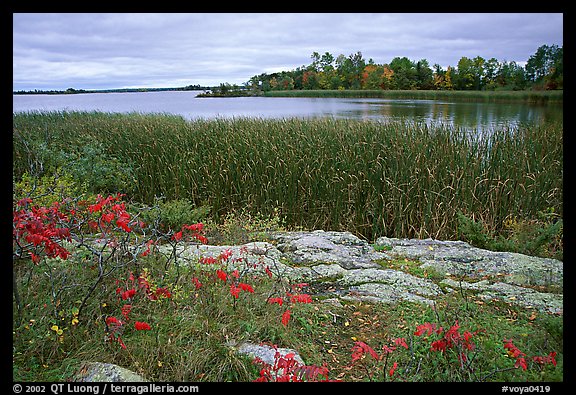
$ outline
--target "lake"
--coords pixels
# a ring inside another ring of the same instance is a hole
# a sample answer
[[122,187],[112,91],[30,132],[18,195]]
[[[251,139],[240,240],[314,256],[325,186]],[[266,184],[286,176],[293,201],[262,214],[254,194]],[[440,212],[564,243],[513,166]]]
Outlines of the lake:
[[207,119],[221,117],[298,118],[322,117],[394,120],[404,118],[429,124],[439,122],[456,125],[470,129],[489,129],[502,125],[516,125],[520,123],[556,120],[561,120],[563,115],[563,104],[547,104],[464,102],[437,100],[417,100],[366,98],[304,98],[248,97],[226,98],[195,98],[200,91],[161,91],[155,92],[104,93],[49,95],[13,95],[13,112],[40,111],[85,111],[159,113],[177,114],[187,119],[203,118]]

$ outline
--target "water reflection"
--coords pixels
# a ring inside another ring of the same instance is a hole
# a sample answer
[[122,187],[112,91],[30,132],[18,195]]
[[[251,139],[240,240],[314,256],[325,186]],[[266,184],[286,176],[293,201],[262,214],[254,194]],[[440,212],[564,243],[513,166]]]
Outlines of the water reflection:
[[469,129],[489,129],[504,125],[516,125],[527,122],[562,120],[563,104],[540,105],[509,103],[464,102],[452,102],[436,100],[377,99],[363,98],[356,99],[342,98],[276,98],[254,97],[228,98],[195,98],[199,92],[189,91],[185,92],[170,91],[164,92],[110,93],[77,94],[73,95],[13,95],[13,111],[93,111],[116,112],[167,113],[180,115],[187,119],[205,118],[232,117],[287,118],[291,117],[308,118],[324,117],[390,120],[406,119],[418,122],[452,124]]
[[472,129],[488,129],[501,126],[516,126],[522,123],[562,120],[563,105],[538,105],[511,103],[459,102],[449,102],[437,100],[380,100],[372,99],[350,101],[351,106],[337,116],[367,119],[408,119],[429,124],[435,123],[452,124]]

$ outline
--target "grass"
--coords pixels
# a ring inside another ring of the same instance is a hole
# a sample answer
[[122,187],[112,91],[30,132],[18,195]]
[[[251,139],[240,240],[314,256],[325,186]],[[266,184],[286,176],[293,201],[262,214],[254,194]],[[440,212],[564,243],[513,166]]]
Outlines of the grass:
[[[132,198],[151,205],[157,195],[169,200],[186,199],[196,206],[208,205],[217,219],[240,209],[270,217],[276,209],[287,225],[313,229],[349,230],[371,241],[381,236],[454,239],[458,237],[457,212],[483,223],[489,232],[501,231],[507,219],[530,220],[551,208],[562,218],[563,170],[563,123],[545,123],[493,130],[491,134],[473,135],[457,127],[442,124],[428,125],[406,121],[390,122],[326,119],[285,119],[269,120],[254,118],[198,120],[188,122],[177,116],[160,115],[57,112],[14,114],[13,174],[17,179],[32,166],[48,168],[50,164],[64,166],[88,144],[106,148],[98,158],[109,157],[112,169],[118,169],[118,163],[124,163],[135,182],[122,184]],[[88,166],[76,159],[75,166]],[[83,174],[94,170],[82,168]]]
[[264,93],[264,96],[271,97],[325,97],[348,98],[373,98],[396,99],[452,100],[463,101],[486,102],[514,102],[537,103],[563,103],[563,91],[451,91],[429,90],[293,90],[281,91],[269,91]]
[[[225,243],[245,242],[271,227],[346,230],[373,240],[378,236],[451,238],[458,234],[457,213],[464,213],[491,230],[523,223],[545,212],[562,218],[563,172],[563,125],[547,123],[500,130],[474,138],[456,127],[402,122],[388,123],[344,120],[242,119],[185,122],[181,117],[160,115],[60,112],[13,114],[13,178],[19,193],[57,200],[65,193],[76,193],[81,183],[103,174],[113,190],[120,175],[135,182],[122,184],[132,207],[154,203],[161,194],[168,203],[159,210],[177,221],[188,221],[188,207],[209,207],[218,241]],[[166,259],[154,254],[136,259],[122,255],[122,247],[108,261],[110,272],[100,281],[78,317],[78,309],[89,286],[99,277],[95,257],[83,249],[67,260],[47,259],[36,265],[25,259],[15,259],[13,268],[22,303],[22,319],[13,321],[13,380],[18,381],[66,381],[83,361],[104,361],[121,365],[155,381],[250,381],[258,378],[258,369],[250,359],[234,352],[240,341],[264,342],[297,349],[308,364],[328,365],[331,378],[352,381],[383,380],[386,369],[366,358],[351,367],[350,353],[355,341],[362,340],[379,351],[392,337],[405,337],[411,344],[410,352],[393,354],[400,367],[398,371],[406,381],[473,381],[483,377],[489,381],[563,381],[563,318],[478,298],[471,292],[454,292],[437,299],[435,308],[413,304],[386,305],[357,302],[329,304],[316,296],[311,304],[294,304],[288,327],[280,321],[286,306],[267,303],[268,296],[283,295],[291,286],[277,277],[246,277],[255,293],[242,292],[236,300],[218,278],[200,271],[198,264],[167,266]],[[423,340],[414,336],[415,327],[427,321],[449,328],[456,321],[466,330],[484,329],[475,336],[474,375],[465,374],[438,354],[431,354]],[[138,331],[128,325],[121,334],[127,349],[109,339],[105,317],[119,316],[124,302],[114,290],[130,285],[129,275],[146,271],[153,286],[170,288],[173,297],[150,301],[140,293],[130,303],[132,320],[149,322],[151,331]],[[514,362],[502,347],[502,339],[511,339],[527,355],[544,355],[557,350],[557,367],[530,365],[530,370],[513,369]],[[414,262],[394,261],[380,264],[436,281],[434,273],[420,271]],[[192,278],[203,276],[204,287],[197,289]],[[94,152],[94,161],[80,160],[85,152]],[[412,355],[419,361],[415,370]]]
[[[251,359],[235,352],[235,347],[242,341],[263,342],[297,349],[308,365],[329,366],[330,378],[346,381],[380,381],[379,370],[363,359],[360,365],[351,366],[351,350],[356,341],[363,341],[378,351],[394,337],[405,337],[414,354],[423,356],[415,370],[409,352],[396,352],[392,355],[400,367],[399,373],[408,381],[450,381],[471,380],[453,367],[435,365],[447,363],[442,357],[427,354],[426,347],[414,334],[417,325],[430,321],[447,328],[457,320],[462,328],[471,331],[482,329],[475,338],[474,366],[476,378],[487,377],[488,381],[563,381],[563,340],[562,317],[521,309],[507,303],[484,301],[469,293],[464,304],[460,292],[445,295],[437,300],[435,308],[423,305],[407,303],[393,305],[352,302],[329,304],[319,298],[310,303],[293,306],[291,321],[286,327],[281,324],[280,317],[284,309],[266,302],[267,297],[288,288],[278,278],[258,277],[249,280],[256,290],[254,294],[241,294],[236,303],[226,288],[204,276],[205,287],[197,289],[190,279],[200,274],[194,264],[164,273],[164,262],[152,255],[132,269],[142,271],[146,266],[149,281],[172,289],[172,298],[150,301],[138,294],[130,301],[119,300],[114,290],[128,279],[128,270],[106,279],[77,325],[71,325],[70,314],[77,302],[78,292],[63,292],[53,313],[49,296],[50,283],[42,272],[47,266],[30,266],[23,263],[16,267],[24,299],[28,302],[22,324],[13,326],[13,380],[18,381],[66,381],[84,361],[103,361],[117,364],[132,370],[153,381],[252,381],[258,377],[258,370]],[[119,316],[120,306],[131,302],[131,319],[150,322],[151,331],[135,331],[127,327],[122,336],[127,349],[122,349],[117,342],[108,342],[103,317],[113,315]],[[512,368],[515,360],[507,356],[502,346],[503,338],[514,339],[514,344],[528,355],[546,355],[553,350],[557,351],[558,366],[541,368],[533,366],[527,371]],[[82,282],[89,283],[91,272],[73,260],[59,267]],[[61,337],[51,328],[57,324],[63,331]],[[55,260],[46,264],[55,268],[62,263]]]

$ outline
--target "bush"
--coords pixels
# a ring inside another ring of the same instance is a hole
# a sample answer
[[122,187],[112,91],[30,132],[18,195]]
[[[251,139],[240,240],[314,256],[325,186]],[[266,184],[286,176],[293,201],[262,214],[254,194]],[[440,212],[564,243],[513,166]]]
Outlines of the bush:
[[90,192],[103,194],[116,192],[129,193],[133,193],[136,180],[131,166],[115,157],[107,155],[103,148],[100,144],[87,144],[80,148],[78,152],[68,155],[65,166],[73,177],[80,182],[88,185]]
[[13,196],[16,201],[25,198],[32,198],[39,206],[49,206],[54,202],[64,200],[64,198],[72,196],[81,197],[87,193],[87,188],[85,184],[78,184],[72,175],[59,167],[54,173],[40,177],[35,177],[27,172],[22,177],[20,181],[13,180]]
[[467,217],[461,213],[457,214],[460,238],[476,247],[496,251],[510,251],[529,255],[563,260],[563,220],[551,209],[546,212],[538,212],[538,219],[528,220],[519,220],[515,218],[508,218],[503,225],[503,231],[499,234],[494,234],[488,231],[483,223]]
[[266,216],[258,212],[255,215],[245,210],[228,213],[221,224],[213,223],[208,223],[207,233],[211,241],[216,244],[243,244],[254,241],[265,241],[269,232],[281,231],[286,230],[285,222],[281,217],[276,208],[271,216]]
[[188,199],[180,199],[165,201],[162,199],[158,199],[157,204],[153,207],[148,207],[148,210],[143,210],[141,219],[147,223],[156,223],[164,230],[178,230],[185,224],[200,222],[205,220],[211,210],[211,206],[203,205],[196,208]]

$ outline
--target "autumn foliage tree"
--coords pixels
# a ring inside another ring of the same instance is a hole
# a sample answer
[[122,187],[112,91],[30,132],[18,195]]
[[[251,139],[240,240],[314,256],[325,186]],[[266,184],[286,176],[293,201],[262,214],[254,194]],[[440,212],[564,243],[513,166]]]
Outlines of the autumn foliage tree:
[[460,58],[456,66],[449,65],[445,68],[437,64],[432,68],[426,58],[415,61],[405,57],[396,57],[388,63],[378,64],[371,59],[365,60],[360,51],[346,56],[342,54],[335,56],[328,52],[323,53],[313,52],[311,56],[312,63],[292,70],[269,74],[265,73],[252,77],[248,83],[253,89],[261,91],[303,89],[307,90],[326,89],[369,89],[464,90],[525,89],[531,86],[547,89],[561,89],[563,85],[563,47],[543,45],[528,60],[524,68],[514,61],[500,61],[494,58],[486,59],[480,56],[471,58],[464,56]]

